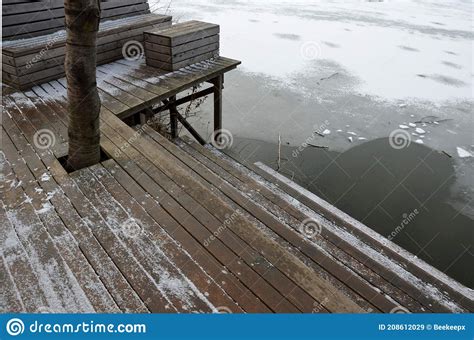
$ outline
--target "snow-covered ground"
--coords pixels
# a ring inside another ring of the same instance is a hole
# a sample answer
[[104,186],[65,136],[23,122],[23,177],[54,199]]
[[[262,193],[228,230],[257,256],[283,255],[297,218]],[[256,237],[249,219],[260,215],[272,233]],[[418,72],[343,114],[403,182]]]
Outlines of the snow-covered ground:
[[[397,133],[409,139],[408,144],[424,146],[420,150],[445,156],[431,166],[448,166],[451,170],[443,173],[450,186],[438,203],[446,202],[459,213],[474,218],[474,199],[473,78],[473,3],[469,0],[383,0],[377,1],[231,0],[161,0],[155,7],[160,14],[166,10],[177,22],[194,19],[218,23],[221,27],[221,55],[241,60],[243,65],[226,76],[224,95],[224,125],[235,137],[234,150],[240,152],[245,149],[244,156],[266,161],[268,152],[276,152],[279,135],[283,145],[295,150],[306,142],[327,147],[329,151],[343,155],[355,148],[370,150],[370,143]],[[192,123],[201,133],[210,135],[212,127],[212,111],[208,100]],[[301,152],[295,157],[286,157],[305,175],[312,171],[308,164],[314,161],[314,152]],[[421,185],[420,190],[433,190],[446,183],[441,175],[438,182],[432,181],[433,189]],[[349,162],[344,170],[349,176],[354,174],[355,162]],[[406,162],[405,168],[419,167],[419,163]],[[327,178],[329,187],[339,179]]]

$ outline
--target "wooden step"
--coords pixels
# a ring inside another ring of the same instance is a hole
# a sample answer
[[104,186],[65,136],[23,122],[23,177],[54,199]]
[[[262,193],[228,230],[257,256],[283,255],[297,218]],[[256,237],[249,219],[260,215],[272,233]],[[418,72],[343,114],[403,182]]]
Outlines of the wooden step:
[[[18,89],[28,88],[35,84],[42,83],[52,79],[64,77],[65,46],[66,36],[65,30],[51,34],[28,39],[4,42],[2,52],[3,57],[2,64],[3,82]],[[171,26],[171,17],[153,14],[146,14],[101,23],[98,34],[97,43],[97,61],[98,65],[127,57],[128,53],[122,49],[128,42],[132,42],[143,54],[143,32],[151,28],[165,28]]]

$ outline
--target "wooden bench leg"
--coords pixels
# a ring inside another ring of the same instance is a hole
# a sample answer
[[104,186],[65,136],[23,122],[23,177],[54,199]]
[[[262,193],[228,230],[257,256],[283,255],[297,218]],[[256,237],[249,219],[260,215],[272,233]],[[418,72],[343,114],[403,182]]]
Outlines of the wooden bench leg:
[[139,116],[140,124],[143,125],[147,124],[147,114],[143,111],[139,113]]
[[[212,80],[212,82],[214,86],[214,94],[213,92],[214,98],[214,132],[215,132],[222,129],[222,97],[223,81],[223,77],[221,74]],[[218,135],[216,132],[214,135],[214,139],[217,140]]]
[[177,110],[177,109],[176,105],[172,104],[176,102],[176,96],[171,96],[173,97],[170,97],[169,101],[171,105],[169,106],[170,116],[170,123],[171,137],[174,139],[178,137],[178,118],[176,114]]

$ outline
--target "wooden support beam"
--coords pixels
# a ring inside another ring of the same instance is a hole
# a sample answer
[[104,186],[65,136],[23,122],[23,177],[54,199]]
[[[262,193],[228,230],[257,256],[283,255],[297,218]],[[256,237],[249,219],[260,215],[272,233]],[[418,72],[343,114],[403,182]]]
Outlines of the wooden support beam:
[[[191,125],[179,112],[176,107],[176,105],[173,105],[170,101],[173,97],[168,100],[163,100],[164,106],[165,106],[169,107],[170,113],[171,114],[180,122],[201,145],[203,145],[207,144],[207,143]],[[176,130],[177,132],[177,121],[176,123]],[[177,133],[176,133],[176,137],[172,138],[177,138]]]
[[184,117],[178,113],[176,109],[176,116],[179,121],[201,145],[203,145],[207,144],[207,143],[191,125],[187,121]]
[[170,118],[170,125],[171,135],[173,139],[177,138],[178,134],[178,119],[177,115],[179,115],[179,113],[176,106],[176,95],[171,97],[170,98],[168,104],[169,104]]
[[[214,93],[214,88],[210,87],[195,93],[193,93],[189,95],[176,100],[174,104],[176,107],[184,104],[189,102]],[[169,109],[170,102],[167,103],[154,109],[153,110],[154,113],[158,113]]]
[[147,115],[144,111],[140,111],[142,112],[139,112],[139,116],[140,124],[143,125],[147,123]]
[[212,80],[214,87],[213,85],[214,93],[214,140],[217,141],[219,133],[215,133],[222,129],[222,97],[223,79],[222,75],[219,75]]

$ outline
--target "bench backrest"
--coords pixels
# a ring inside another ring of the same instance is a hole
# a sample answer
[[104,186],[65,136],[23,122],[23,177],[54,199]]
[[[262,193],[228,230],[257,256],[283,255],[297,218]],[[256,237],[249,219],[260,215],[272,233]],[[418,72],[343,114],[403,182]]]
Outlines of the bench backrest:
[[[64,0],[39,0],[35,1],[21,0],[2,0],[2,31],[4,40],[22,39],[47,34],[64,29]],[[150,13],[149,5],[147,0],[101,0],[101,7],[102,11],[101,15],[102,21],[107,20],[115,19],[142,14]]]

